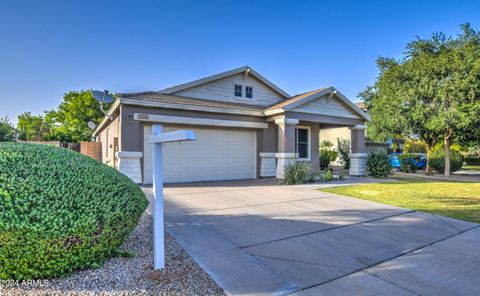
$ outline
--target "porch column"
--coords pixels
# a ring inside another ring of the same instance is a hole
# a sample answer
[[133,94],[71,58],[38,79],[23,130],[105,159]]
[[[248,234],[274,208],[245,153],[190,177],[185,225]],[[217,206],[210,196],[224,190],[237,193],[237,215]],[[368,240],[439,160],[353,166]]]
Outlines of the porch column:
[[118,170],[122,173],[128,177],[134,182],[138,184],[142,183],[142,176],[141,169],[140,160],[143,156],[143,152],[131,151],[120,151],[116,153],[118,160]]
[[276,179],[284,179],[284,168],[290,161],[294,161],[296,156],[295,150],[295,127],[300,121],[296,119],[286,118],[275,119],[275,123],[278,127],[278,143],[277,152],[275,156],[277,160],[276,175]]
[[350,167],[349,174],[355,176],[362,176],[366,175],[366,166],[367,154],[365,144],[365,131],[368,127],[365,125],[356,125],[350,128],[351,132],[351,144],[352,148],[350,156]]

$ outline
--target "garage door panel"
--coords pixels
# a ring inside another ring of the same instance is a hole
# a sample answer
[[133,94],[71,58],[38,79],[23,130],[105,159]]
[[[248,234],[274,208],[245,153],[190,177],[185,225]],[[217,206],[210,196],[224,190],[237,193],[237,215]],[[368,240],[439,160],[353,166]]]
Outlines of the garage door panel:
[[[169,143],[164,146],[164,178],[166,183],[223,180],[247,179],[256,177],[256,133],[252,131],[228,130],[220,130],[189,127],[183,128],[195,131],[197,141],[177,143]],[[152,184],[152,148],[148,141],[148,137],[151,133],[151,126],[146,126],[144,131],[145,133],[144,146],[144,184]],[[163,131],[167,132],[179,129],[166,126]]]

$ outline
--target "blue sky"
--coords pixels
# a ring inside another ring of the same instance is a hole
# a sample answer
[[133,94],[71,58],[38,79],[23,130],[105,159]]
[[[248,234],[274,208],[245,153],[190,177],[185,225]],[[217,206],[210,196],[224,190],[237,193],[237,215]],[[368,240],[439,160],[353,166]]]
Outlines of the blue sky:
[[156,1],[30,0],[0,0],[0,118],[7,114],[14,123],[18,114],[27,111],[39,114],[58,105],[65,91],[84,89],[107,89],[118,92],[156,90],[248,64],[289,93],[294,94],[325,86],[333,85],[353,101],[357,101],[356,94],[374,81],[377,74],[375,59],[379,56],[400,58],[406,44],[416,36],[427,37],[433,32],[438,31],[456,35],[460,24],[470,22],[474,28],[480,28],[480,1],[239,1]]

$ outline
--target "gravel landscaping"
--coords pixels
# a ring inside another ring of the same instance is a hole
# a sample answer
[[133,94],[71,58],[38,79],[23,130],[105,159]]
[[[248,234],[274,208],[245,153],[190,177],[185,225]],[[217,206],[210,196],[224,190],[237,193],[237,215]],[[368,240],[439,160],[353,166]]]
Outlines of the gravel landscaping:
[[152,216],[144,214],[138,226],[120,250],[133,254],[133,257],[118,257],[108,260],[101,268],[93,270],[87,270],[76,272],[63,279],[45,280],[13,283],[6,281],[0,282],[0,295],[116,295],[226,295],[223,291],[191,258],[176,242],[174,238],[167,233],[166,238],[166,267],[164,271],[153,271],[152,232]]

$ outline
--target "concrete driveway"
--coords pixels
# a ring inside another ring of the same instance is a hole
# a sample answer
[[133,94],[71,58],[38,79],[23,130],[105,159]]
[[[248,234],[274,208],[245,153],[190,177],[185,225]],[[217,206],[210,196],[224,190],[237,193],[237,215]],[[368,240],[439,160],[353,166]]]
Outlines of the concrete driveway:
[[[436,295],[480,295],[480,228],[475,224],[391,206],[320,192],[317,185],[279,186],[269,180],[242,181],[184,184],[165,188],[166,198],[166,228],[198,263],[226,292],[232,295]],[[151,196],[151,188],[144,191]]]

